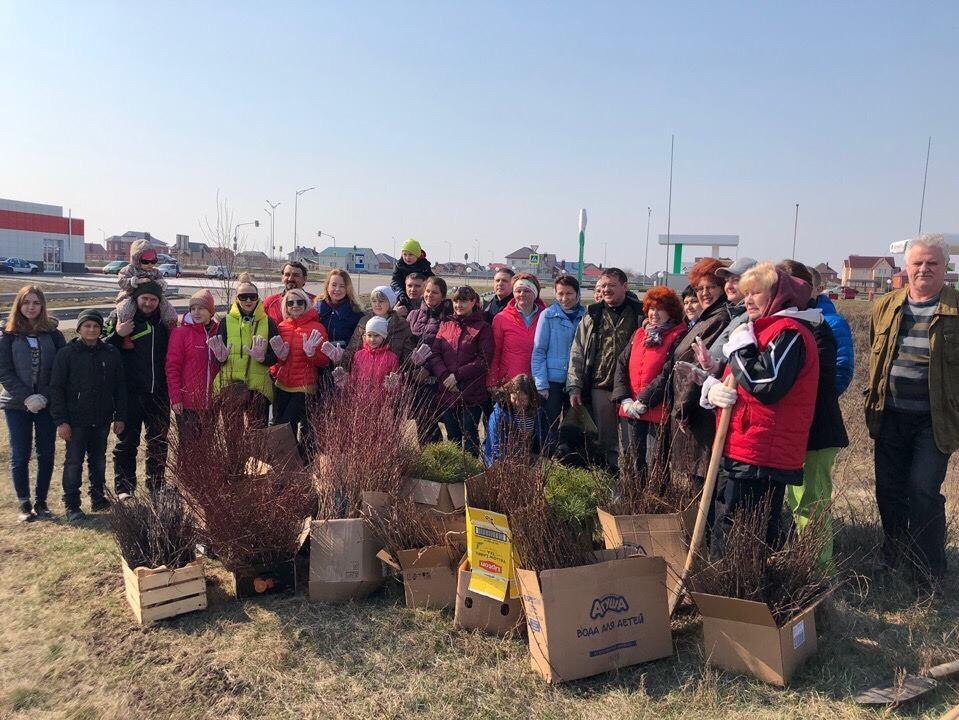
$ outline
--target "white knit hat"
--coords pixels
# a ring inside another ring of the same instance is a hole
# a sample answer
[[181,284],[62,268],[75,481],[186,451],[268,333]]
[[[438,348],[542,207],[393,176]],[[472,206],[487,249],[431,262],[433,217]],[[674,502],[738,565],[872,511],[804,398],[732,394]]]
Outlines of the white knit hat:
[[397,295],[395,291],[388,286],[376,286],[371,292],[371,299],[378,295],[382,295],[385,299],[391,308],[397,303]]
[[385,317],[374,316],[367,321],[365,328],[366,332],[377,334],[385,338],[388,336],[388,321]]

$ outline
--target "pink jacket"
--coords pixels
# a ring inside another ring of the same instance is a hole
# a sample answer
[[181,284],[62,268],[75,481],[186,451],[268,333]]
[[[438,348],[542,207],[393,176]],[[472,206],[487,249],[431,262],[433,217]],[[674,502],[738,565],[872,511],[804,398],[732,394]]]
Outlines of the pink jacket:
[[354,356],[350,375],[352,380],[372,383],[376,385],[382,385],[387,375],[398,371],[399,367],[398,359],[394,352],[385,344],[375,349],[365,347],[358,351]]
[[534,339],[538,322],[546,304],[537,298],[535,305],[535,313],[528,328],[523,318],[516,308],[515,299],[510,301],[504,309],[495,316],[492,324],[494,345],[494,353],[486,383],[488,387],[494,387],[521,374],[531,374],[531,362]]
[[219,370],[219,366],[207,345],[207,339],[217,334],[218,325],[213,321],[206,327],[195,324],[190,314],[186,312],[180,325],[171,332],[166,360],[166,373],[169,395],[171,404],[182,403],[184,408],[192,410],[209,408],[213,380]]

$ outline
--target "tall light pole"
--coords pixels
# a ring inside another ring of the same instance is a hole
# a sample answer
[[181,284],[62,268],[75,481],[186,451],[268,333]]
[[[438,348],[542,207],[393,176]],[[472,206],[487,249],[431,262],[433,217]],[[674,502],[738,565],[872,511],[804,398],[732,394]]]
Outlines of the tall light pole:
[[333,247],[336,248],[336,236],[332,235],[321,230],[319,230],[317,234],[318,237],[321,238],[325,236],[331,238],[333,242]]
[[233,240],[234,262],[235,260],[235,256],[238,250],[238,241],[237,232],[239,227],[251,225],[255,227],[259,227],[261,221],[255,220],[236,224],[234,228],[233,235]]
[[929,162],[931,150],[931,136],[929,136],[927,147],[927,153],[925,165],[923,185],[922,190],[921,203],[917,235],[921,234],[924,208],[924,203],[928,173]]
[[274,230],[275,232],[275,210],[282,202],[273,203],[267,199],[266,203],[270,206],[271,209],[267,211],[270,216],[271,220],[270,249],[270,256],[271,262],[275,261]]
[[647,208],[648,213],[647,222],[646,242],[644,258],[644,274],[648,279],[648,254],[650,233],[651,213],[651,208],[649,205]]
[[481,263],[480,248],[480,242],[478,239],[474,239],[473,243],[476,250],[475,258],[477,263]]
[[294,223],[294,240],[293,244],[295,252],[297,245],[297,222],[298,204],[298,200],[301,195],[314,189],[315,189],[315,186],[295,191]]
[[795,203],[794,234],[793,239],[791,259],[796,260],[796,245],[797,239],[798,225],[799,203]]
[[448,248],[448,263],[452,262],[451,261],[451,252],[452,246],[450,241],[444,240],[445,244],[447,244]]
[[666,263],[663,285],[668,286],[668,282],[671,238],[671,201],[673,177],[674,141],[674,133],[671,137],[670,165],[669,178],[667,221]]

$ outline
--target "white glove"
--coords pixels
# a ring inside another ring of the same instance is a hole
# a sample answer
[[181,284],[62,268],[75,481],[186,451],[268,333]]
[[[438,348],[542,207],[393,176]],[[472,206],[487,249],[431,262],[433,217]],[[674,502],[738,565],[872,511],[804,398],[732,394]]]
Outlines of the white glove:
[[33,394],[24,399],[24,404],[29,412],[36,414],[42,410],[47,406],[47,400],[42,394]]
[[344,352],[342,348],[326,340],[321,347],[321,351],[335,364],[339,363],[342,360]]
[[258,362],[264,362],[266,353],[267,341],[260,336],[255,336],[252,341],[251,346],[248,348],[249,356]]
[[432,354],[431,348],[425,343],[418,346],[411,354],[410,358],[413,363],[418,366],[422,366]]
[[349,378],[349,374],[343,367],[338,367],[333,370],[332,374],[336,387],[342,388],[347,385]]
[[738,398],[738,394],[737,390],[730,388],[721,382],[717,381],[709,384],[706,396],[708,403],[714,407],[725,409],[733,406],[736,402]]
[[701,337],[697,337],[693,346],[694,356],[701,367],[708,372],[713,373],[716,369],[718,364],[711,354],[708,348]]
[[401,376],[397,373],[390,373],[385,377],[384,382],[384,387],[388,389],[395,389],[399,387],[401,379]]
[[632,419],[637,420],[644,414],[646,413],[648,409],[646,405],[639,401],[632,401],[625,409],[627,416]]
[[458,389],[457,382],[455,375],[451,373],[443,382],[445,388],[450,391],[455,391]]
[[320,343],[322,336],[318,330],[314,329],[308,337],[303,340],[303,348],[304,352],[307,356],[312,358],[315,354],[317,347]]
[[139,277],[135,276],[134,276],[129,279],[129,283],[130,287],[134,288],[138,287],[140,281]]
[[289,354],[290,348],[289,344],[284,341],[280,335],[277,335],[270,339],[269,343],[279,361],[285,361]]
[[229,352],[232,345],[225,345],[222,339],[219,335],[215,335],[207,340],[207,347],[213,352],[214,356],[218,362],[222,363],[226,361],[229,355]]

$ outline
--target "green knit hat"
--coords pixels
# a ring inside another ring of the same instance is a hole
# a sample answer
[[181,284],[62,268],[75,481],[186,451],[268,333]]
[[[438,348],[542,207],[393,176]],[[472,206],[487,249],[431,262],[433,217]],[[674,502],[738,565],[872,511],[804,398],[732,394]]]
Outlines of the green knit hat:
[[418,257],[420,257],[422,253],[422,248],[420,244],[417,240],[410,238],[402,245],[401,251],[410,253]]

